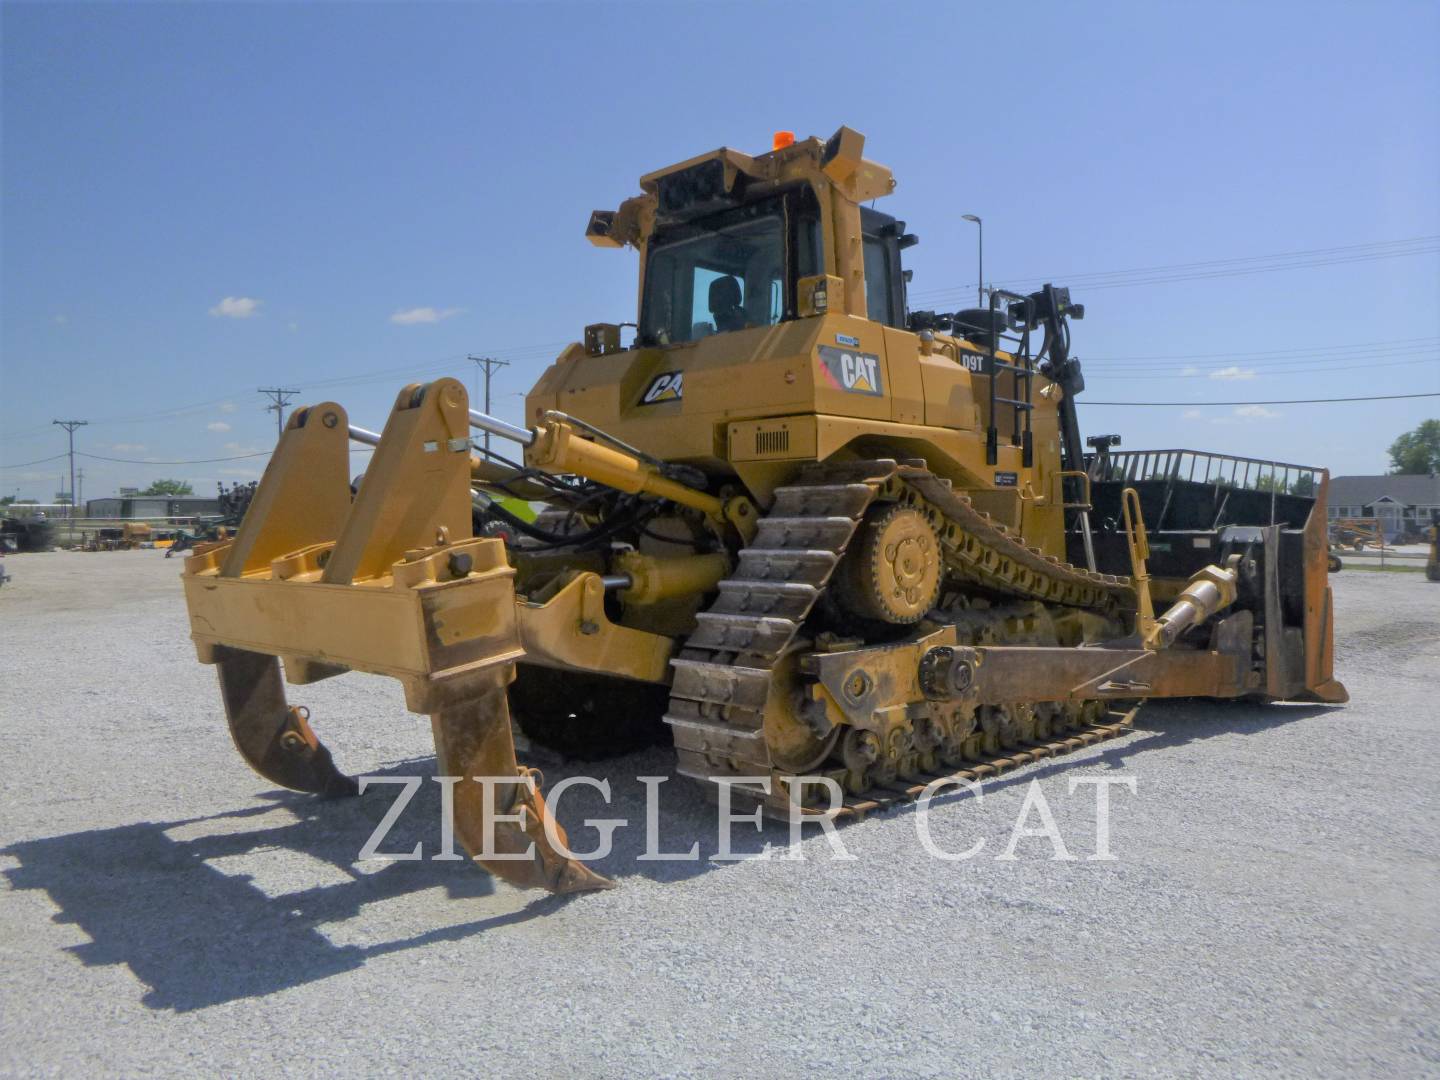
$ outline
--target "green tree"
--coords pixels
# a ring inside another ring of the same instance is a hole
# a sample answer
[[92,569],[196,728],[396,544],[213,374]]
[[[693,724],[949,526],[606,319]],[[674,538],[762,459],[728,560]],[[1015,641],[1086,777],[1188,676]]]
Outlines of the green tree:
[[1393,467],[1392,472],[1398,474],[1415,474],[1424,475],[1440,471],[1440,419],[1424,420],[1415,430],[1403,434],[1393,442],[1389,449]]
[[1292,482],[1288,483],[1282,475],[1276,474],[1265,474],[1258,477],[1254,485],[1256,491],[1269,492],[1273,490],[1281,494],[1292,494],[1304,496],[1313,496],[1315,484],[1312,477],[1307,474],[1300,475]]
[[141,494],[148,496],[187,496],[193,494],[193,487],[187,482],[174,479],[158,479],[151,483]]
[[12,495],[9,495],[0,497],[0,506],[6,506],[10,505],[16,501],[16,496]]

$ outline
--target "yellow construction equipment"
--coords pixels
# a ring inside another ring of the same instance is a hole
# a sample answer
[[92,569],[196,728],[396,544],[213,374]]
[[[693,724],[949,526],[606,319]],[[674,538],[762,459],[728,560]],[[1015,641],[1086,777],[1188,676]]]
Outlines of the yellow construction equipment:
[[96,551],[131,550],[151,542],[153,534],[151,526],[144,522],[128,522],[119,527],[102,527],[87,537],[83,550]]
[[1331,522],[1329,530],[1329,537],[1332,548],[1350,548],[1356,551],[1363,551],[1366,547],[1383,548],[1388,546],[1379,520],[1374,518],[1342,518]]
[[[592,243],[639,251],[640,302],[633,344],[622,345],[622,324],[594,324],[543,373],[526,399],[523,426],[471,411],[463,383],[447,378],[402,389],[380,434],[358,426],[332,401],[295,410],[235,538],[186,560],[185,589],[199,658],[217,666],[230,727],[243,756],[274,784],[333,795],[354,790],[283,689],[354,670],[398,678],[410,709],[432,717],[440,774],[470,778],[455,785],[455,831],[478,862],[512,882],[565,892],[610,884],[574,857],[512,745],[511,710],[530,737],[579,755],[623,748],[669,726],[682,773],[704,784],[734,784],[773,813],[865,813],[918,795],[937,776],[981,777],[1124,734],[1140,700],[1172,696],[1344,702],[1345,690],[1332,676],[1332,604],[1326,577],[1326,470],[1182,450],[1121,452],[1113,435],[1082,443],[1075,403],[1085,384],[1070,350],[1070,323],[1085,313],[1064,288],[989,293],[988,306],[947,313],[908,310],[902,254],[917,238],[869,204],[896,186],[889,170],[863,157],[864,137],[845,127],[829,139],[780,140],[764,155],[721,149],[641,177],[641,194],[589,218]],[[352,439],[374,446],[370,467],[353,491],[347,468]],[[477,454],[472,427],[519,446],[507,456]],[[533,523],[505,509],[505,496],[546,504]],[[498,520],[514,539],[483,535]]]
[[1426,567],[1427,580],[1440,582],[1440,511],[1435,511],[1432,518],[1433,524],[1427,529],[1430,545]]

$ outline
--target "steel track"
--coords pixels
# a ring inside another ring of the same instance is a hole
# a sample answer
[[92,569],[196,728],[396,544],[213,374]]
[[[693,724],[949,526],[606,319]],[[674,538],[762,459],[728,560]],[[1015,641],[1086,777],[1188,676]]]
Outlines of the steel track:
[[[681,773],[708,785],[732,776],[786,776],[773,766],[762,723],[776,683],[773,669],[791,647],[825,589],[867,510],[878,501],[903,501],[928,517],[939,536],[949,584],[968,584],[1011,597],[1110,612],[1131,604],[1130,581],[1074,567],[1024,544],[922,466],[877,460],[807,466],[795,483],[779,489],[751,544],[740,551],[737,565],[672,662],[675,672],[666,720],[673,730]],[[846,799],[844,814],[853,817],[920,794],[926,783],[943,775],[965,780],[995,774],[1042,757],[1053,757],[1128,731],[1127,720],[1087,725],[1050,742],[1033,743],[981,758],[953,773],[931,773],[918,783],[900,780]]]

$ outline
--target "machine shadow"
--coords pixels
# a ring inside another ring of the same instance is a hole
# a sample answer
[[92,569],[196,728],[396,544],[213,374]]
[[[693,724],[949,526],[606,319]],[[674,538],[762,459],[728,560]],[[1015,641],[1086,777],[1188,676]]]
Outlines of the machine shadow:
[[[471,936],[552,913],[586,896],[559,897],[511,890],[465,860],[435,861],[440,849],[440,786],[427,780],[434,773],[434,758],[419,758],[365,773],[378,778],[425,778],[378,850],[404,854],[421,844],[420,860],[359,862],[358,854],[402,788],[396,784],[377,784],[355,799],[326,799],[279,790],[262,793],[256,805],[214,815],[167,821],[150,821],[17,842],[0,851],[20,864],[3,872],[12,889],[44,891],[59,910],[53,921],[76,926],[91,940],[67,949],[89,966],[125,964],[147,988],[142,1002],[152,1009],[185,1012],[285,989],[358,968],[372,957]],[[629,818],[630,825],[616,834],[639,831],[639,846],[617,843],[612,856],[595,864],[604,873],[623,873],[644,849],[644,788],[637,775],[670,776],[670,754],[659,749],[596,765],[578,764],[553,772],[551,784],[574,774],[611,782],[613,805],[590,786],[575,787],[563,798],[561,814],[578,853],[592,848],[597,832],[580,823],[585,818]],[[367,944],[337,944],[326,931],[354,919],[365,906],[438,888],[457,904],[483,907],[485,916]],[[727,865],[705,861],[714,848],[714,816],[701,794],[669,780],[662,788],[663,851],[680,837],[710,832],[697,862],[653,864],[667,869],[653,876],[671,880]],[[257,876],[225,869],[225,860],[248,856],[254,869],[274,852],[301,854],[287,863],[283,888],[262,888]],[[756,853],[766,842],[783,843],[784,829],[768,825],[761,836],[736,827],[735,853]]]
[[[583,899],[497,890],[493,878],[464,861],[434,861],[440,842],[440,787],[424,781],[381,845],[380,852],[407,853],[420,843],[420,860],[358,863],[358,853],[401,790],[395,784],[377,784],[355,799],[329,800],[282,791],[266,792],[255,806],[205,817],[125,825],[14,843],[2,852],[20,864],[4,872],[12,889],[44,891],[60,910],[54,921],[76,925],[91,941],[68,948],[87,965],[125,964],[147,988],[142,1003],[155,1010],[191,1011],[301,985],[357,968],[373,957],[472,936],[550,914]],[[672,751],[658,747],[600,763],[546,761],[550,793],[566,778],[583,778],[552,803],[576,853],[593,852],[611,821],[610,851],[590,865],[611,878],[677,882],[734,864],[721,859],[719,810],[698,787],[675,777]],[[1330,707],[1172,702],[1146,706],[1134,737],[1097,748],[1104,764],[1122,769],[1135,754],[1219,735],[1252,734],[1328,712]],[[325,930],[355,918],[365,906],[438,888],[454,902],[486,907],[485,916],[367,944],[337,944]],[[260,859],[272,851],[300,853],[327,866],[304,862],[287,882],[297,889],[265,891],[250,874],[227,872],[215,863],[240,855]],[[767,820],[759,827],[740,821],[730,829],[730,853],[744,858],[788,844],[788,826]],[[1044,778],[1068,767],[1064,758],[986,782],[987,792]],[[430,777],[434,760],[420,757],[365,774],[379,778]],[[694,856],[666,861],[644,857],[658,853]],[[936,799],[937,806],[964,796],[954,793]],[[641,777],[665,779],[648,787]]]

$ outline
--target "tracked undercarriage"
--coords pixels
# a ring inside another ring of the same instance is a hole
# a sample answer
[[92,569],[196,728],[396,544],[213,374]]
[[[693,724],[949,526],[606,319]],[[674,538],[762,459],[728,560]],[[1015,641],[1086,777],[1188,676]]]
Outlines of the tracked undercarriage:
[[[1132,600],[1128,580],[1075,568],[1022,543],[919,464],[864,461],[811,467],[795,483],[777,490],[770,511],[678,653],[667,721],[674,731],[681,772],[703,782],[762,776],[771,781],[771,804],[785,807],[795,774],[830,777],[842,786],[852,809],[914,786],[912,781],[970,761],[1003,761],[1001,749],[1031,750],[1054,733],[1075,729],[1113,734],[1115,725],[1096,725],[1104,712],[1099,702],[956,702],[949,686],[927,695],[916,672],[913,698],[864,713],[852,707],[875,693],[861,670],[834,700],[816,678],[826,657],[941,639],[957,644],[1014,643],[1074,645],[1100,637],[1121,638],[1126,630],[1115,614]],[[1052,753],[1063,752],[1064,740],[1048,744]]]

